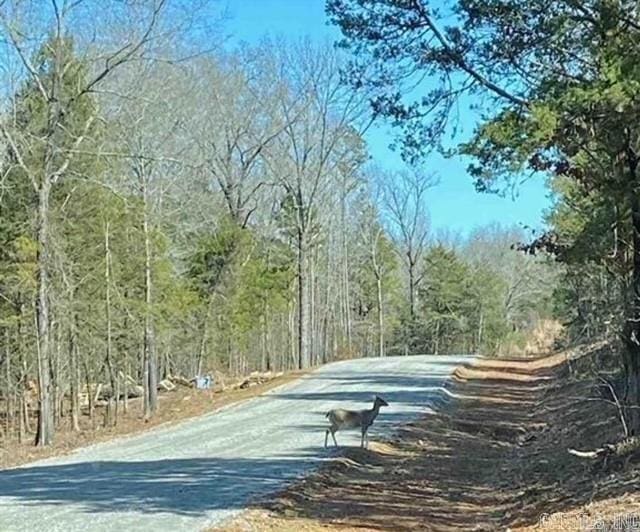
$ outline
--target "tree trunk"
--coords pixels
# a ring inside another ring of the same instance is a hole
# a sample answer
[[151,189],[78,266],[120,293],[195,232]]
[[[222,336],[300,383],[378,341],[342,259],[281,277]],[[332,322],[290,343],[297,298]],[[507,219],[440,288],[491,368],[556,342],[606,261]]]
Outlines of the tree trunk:
[[118,422],[120,412],[121,392],[121,379],[119,375],[116,375],[116,379],[115,400],[115,420],[117,424],[117,420]]
[[26,402],[27,401],[26,394],[24,388],[21,389],[19,404],[19,415],[18,438],[18,442],[23,443],[25,439],[27,425],[26,421],[28,416]]
[[[107,221],[105,228],[105,307],[106,329],[106,353],[105,355],[112,395],[115,394],[116,386],[116,380],[115,371],[113,363],[112,342],[111,300],[111,258],[109,224]],[[106,419],[106,425],[115,424],[116,421],[113,417],[114,411],[111,407],[111,400],[110,398]]]
[[308,301],[308,287],[306,271],[306,253],[305,248],[304,235],[301,230],[298,230],[297,241],[297,277],[298,299],[298,369],[302,369],[308,366],[309,362],[309,338]]
[[[21,324],[23,319],[19,319],[17,325],[17,338],[19,345],[19,366],[20,372],[16,394],[18,401],[18,416],[19,420],[18,425],[18,439],[19,443],[24,442],[25,438],[25,415],[24,417],[26,397],[25,390],[25,385],[27,378],[27,367],[25,357],[25,344]],[[24,308],[21,304],[20,309],[20,316],[24,315]]]
[[[346,334],[346,343],[348,352],[352,353],[352,345],[353,341],[352,336],[352,322],[351,313],[350,292],[348,276],[348,268],[346,257],[342,265],[344,265],[342,275],[342,296],[340,300],[342,304],[342,311],[344,316],[343,327],[343,334]],[[344,341],[344,335],[341,340]]]
[[63,45],[58,39],[55,44],[52,64],[53,74],[49,93],[51,98],[48,104],[46,143],[42,161],[42,173],[41,177],[32,176],[34,182],[38,183],[37,232],[38,254],[37,258],[38,274],[38,290],[36,306],[37,335],[38,397],[39,404],[38,421],[35,444],[39,446],[47,446],[52,443],[55,429],[52,401],[50,326],[49,292],[50,288],[50,201],[52,185],[59,178],[62,167],[54,169],[55,159],[60,149],[56,142],[56,136],[59,132],[60,119],[62,115],[60,95],[63,78]]
[[[334,357],[335,353],[330,357],[329,336],[330,317],[334,315],[331,311],[333,306],[330,302],[332,301],[331,290],[332,286],[330,274],[334,269],[331,259],[331,254],[327,251],[327,259],[326,274],[327,276],[325,288],[325,305],[323,313],[322,327],[320,332],[321,336],[321,364],[326,364],[330,358]],[[339,269],[339,263],[334,266]]]
[[411,320],[413,322],[415,315],[415,265],[412,259],[409,257],[409,266],[408,270],[409,276],[409,308]]
[[88,364],[85,357],[84,361],[85,377],[85,383],[88,402],[89,412],[89,416],[91,423],[92,428],[95,429],[95,412],[94,397],[93,392],[91,388],[90,375]]
[[309,364],[313,366],[317,365],[316,357],[317,353],[316,322],[316,277],[315,273],[317,256],[313,252],[309,266],[309,307],[308,312],[309,356]]
[[290,359],[290,363],[286,367],[295,367],[299,364],[299,360],[296,355],[297,337],[295,327],[295,314],[294,301],[292,297],[289,302],[288,319],[288,343]]
[[378,324],[378,357],[385,357],[384,340],[384,327],[383,304],[382,282],[379,274],[376,274],[377,298]]
[[481,347],[484,331],[484,314],[481,310],[480,314],[477,338],[476,347],[475,352],[479,352]]
[[[76,431],[80,431],[79,422],[80,409],[79,404],[80,374],[79,369],[77,347],[75,333],[72,329],[69,334],[69,352],[70,374],[71,412],[72,430]],[[74,317],[74,328],[76,325],[76,320]]]
[[129,364],[125,360],[124,369],[124,375],[120,375],[123,381],[123,410],[125,414],[128,412],[128,388],[129,384],[128,380],[129,372]]
[[153,298],[152,269],[152,248],[150,231],[148,197],[146,184],[143,179],[143,226],[145,245],[145,315],[144,338],[144,371],[145,377],[144,381],[145,395],[145,419],[149,418],[157,411],[157,361],[156,357],[154,328],[152,312]]
[[262,342],[263,370],[267,371],[271,371],[273,367],[272,359],[270,350],[269,325],[269,310],[268,299],[264,297],[263,304],[262,329]]
[[50,319],[50,337],[52,341],[50,347],[51,359],[50,363],[51,381],[51,389],[52,411],[53,421],[54,427],[59,426],[60,417],[59,404],[60,389],[59,382],[60,382],[59,375],[60,344],[59,339],[59,327],[54,326],[56,319]]
[[6,418],[5,420],[6,438],[8,440],[12,424],[12,391],[11,368],[11,351],[9,343],[10,337],[9,329],[8,326],[5,330],[5,371],[6,379],[5,400],[6,400],[5,407],[5,414]]
[[[624,332],[624,337],[626,345],[625,356],[625,366],[627,377],[628,400],[635,406],[640,406],[640,199],[637,191],[633,190],[630,196],[630,201],[633,231],[633,267],[628,314]],[[637,408],[631,411],[631,424],[632,430],[636,435],[640,427],[640,415]]]
[[349,254],[347,236],[346,207],[346,195],[343,193],[341,204],[341,218],[342,240],[342,278],[344,301],[345,324],[347,341],[347,346],[350,356],[352,351],[352,334],[351,311],[350,295],[349,272]]
[[48,446],[53,442],[54,430],[54,424],[51,400],[50,343],[50,321],[48,300],[50,287],[49,274],[49,204],[51,185],[49,178],[46,174],[41,183],[38,193],[38,227],[37,231],[38,249],[37,261],[38,265],[37,325],[37,334],[38,399],[39,403],[37,432],[35,442],[37,446]]

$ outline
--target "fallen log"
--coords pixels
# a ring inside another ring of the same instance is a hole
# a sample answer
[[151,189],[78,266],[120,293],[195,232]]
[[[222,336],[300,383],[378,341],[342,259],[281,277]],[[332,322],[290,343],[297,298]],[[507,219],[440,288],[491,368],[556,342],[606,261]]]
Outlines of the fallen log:
[[[95,396],[95,401],[102,400],[108,400],[115,397],[114,391],[109,383],[104,385],[98,385],[98,391]],[[128,384],[126,388],[126,392],[127,398],[136,398],[140,397],[144,394],[144,390],[142,386],[135,384]],[[125,394],[124,390],[120,389],[119,398],[123,398]]]
[[172,383],[170,379],[164,379],[158,383],[158,390],[162,390],[170,392],[171,391],[175,390],[176,386],[176,385]]
[[602,448],[591,451],[580,451],[575,449],[569,448],[568,451],[571,454],[581,458],[589,458],[591,459],[599,457],[606,449]]
[[278,373],[274,373],[269,371],[270,372],[259,373],[261,372],[253,372],[233,387],[236,388],[244,389],[268,382],[282,375],[282,372]]
[[191,380],[181,376],[174,375],[168,377],[168,380],[172,382],[173,384],[178,385],[178,384],[186,387],[193,388],[195,385],[195,381],[196,380],[192,379]]
[[630,461],[635,458],[640,456],[640,436],[631,436],[612,444],[607,444],[600,448],[587,451],[583,451],[571,448],[567,449],[569,453],[580,458],[595,460],[594,469],[608,470],[610,466],[621,465],[623,470],[627,467]]

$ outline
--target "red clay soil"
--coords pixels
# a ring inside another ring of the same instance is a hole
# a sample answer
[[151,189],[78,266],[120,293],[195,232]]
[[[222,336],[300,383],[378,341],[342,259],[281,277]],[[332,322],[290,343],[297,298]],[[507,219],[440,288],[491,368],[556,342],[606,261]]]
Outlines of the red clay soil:
[[370,450],[345,449],[328,465],[285,490],[272,500],[257,502],[252,509],[221,528],[225,530],[313,531],[318,530],[534,530],[586,530],[598,523],[612,527],[637,514],[640,525],[640,470],[635,463],[622,472],[593,471],[590,461],[569,455],[567,448],[592,449],[621,438],[622,434],[616,407],[600,398],[592,369],[612,359],[611,347],[601,345],[530,361],[482,360],[457,372],[450,391],[455,397],[437,412],[408,425],[387,442],[372,444]]

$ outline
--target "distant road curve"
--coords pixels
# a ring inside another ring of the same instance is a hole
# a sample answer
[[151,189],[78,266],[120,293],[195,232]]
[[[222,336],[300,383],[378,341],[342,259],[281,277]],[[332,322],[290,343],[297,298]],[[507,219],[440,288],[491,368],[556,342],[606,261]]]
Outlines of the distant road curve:
[[[243,510],[251,498],[268,493],[315,467],[332,453],[323,449],[326,411],[335,406],[368,408],[373,394],[379,394],[389,402],[370,431],[371,440],[425,411],[456,365],[470,359],[464,356],[416,356],[361,359],[332,363],[299,380],[284,385],[258,397],[192,420],[81,449],[65,457],[39,461],[20,468],[0,471],[0,531],[149,531],[192,531],[215,525]],[[359,445],[359,435],[354,432],[337,432],[339,445]]]

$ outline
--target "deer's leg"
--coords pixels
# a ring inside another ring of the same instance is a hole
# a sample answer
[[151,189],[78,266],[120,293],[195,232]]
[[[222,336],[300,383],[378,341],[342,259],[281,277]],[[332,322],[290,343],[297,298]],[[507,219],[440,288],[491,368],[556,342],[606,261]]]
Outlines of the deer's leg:
[[330,432],[328,428],[325,433],[324,449],[325,448],[327,448],[327,444],[329,432]]
[[331,434],[336,448],[337,447],[338,447],[337,441],[335,437],[335,431],[332,427],[331,432]]
[[364,428],[362,429],[361,440],[361,448],[364,448],[365,438],[367,430],[368,429]]

